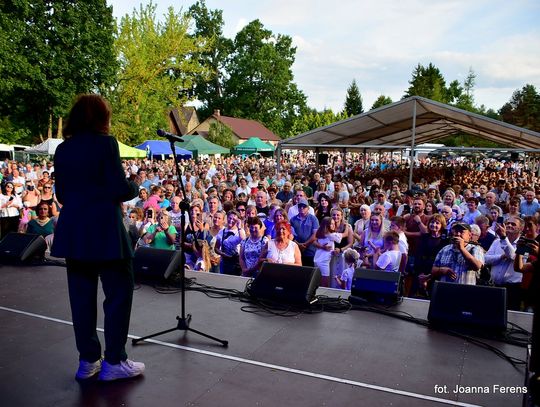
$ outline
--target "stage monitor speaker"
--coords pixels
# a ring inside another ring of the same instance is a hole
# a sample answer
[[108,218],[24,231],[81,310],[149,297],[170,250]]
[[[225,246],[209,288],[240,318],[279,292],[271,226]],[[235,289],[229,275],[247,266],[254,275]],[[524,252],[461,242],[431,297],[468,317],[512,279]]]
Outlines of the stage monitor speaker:
[[325,153],[320,153],[318,156],[318,164],[321,165],[327,165],[328,163],[328,161],[329,155]]
[[265,262],[262,266],[261,270],[248,288],[248,292],[251,296],[261,300],[267,300],[282,304],[291,305],[300,305],[305,306],[312,302],[315,297],[315,293],[320,283],[321,277],[321,273],[317,267],[311,267]]
[[37,258],[43,258],[47,247],[45,240],[41,235],[20,233],[11,232],[4,237],[0,242],[0,263],[24,263]]
[[140,282],[149,283],[154,283],[165,282],[175,270],[178,270],[182,254],[181,251],[173,250],[151,248],[149,247],[140,247],[136,249],[133,261],[133,267],[136,280]]
[[387,271],[361,268],[357,268],[354,273],[351,289],[351,294],[350,301],[354,303],[356,298],[359,302],[371,302],[385,304],[392,304],[397,302],[399,298],[401,275],[399,272],[391,272]]
[[470,285],[436,281],[433,286],[428,314],[428,320],[434,327],[460,329],[494,333],[499,333],[505,331],[507,326],[506,288],[484,286]]

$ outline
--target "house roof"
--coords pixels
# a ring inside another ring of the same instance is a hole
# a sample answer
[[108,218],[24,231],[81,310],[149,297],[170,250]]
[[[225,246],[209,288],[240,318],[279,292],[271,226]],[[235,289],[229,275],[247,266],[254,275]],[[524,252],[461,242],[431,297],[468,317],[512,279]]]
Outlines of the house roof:
[[171,110],[169,114],[172,122],[176,130],[179,135],[184,135],[190,130],[187,126],[194,115],[197,119],[197,125],[199,124],[198,119],[195,108],[191,106],[184,106],[179,109],[175,108]]
[[248,119],[242,119],[213,114],[212,117],[231,128],[238,138],[246,140],[252,137],[256,137],[266,141],[279,141],[282,139],[257,121]]
[[409,147],[412,141],[412,130],[415,126],[415,145],[427,143],[458,133],[466,133],[499,143],[509,147],[525,149],[540,149],[540,133],[496,120],[421,97],[413,96],[368,112],[318,128],[280,142],[280,147],[289,149],[321,147],[332,148],[382,148],[386,146]]

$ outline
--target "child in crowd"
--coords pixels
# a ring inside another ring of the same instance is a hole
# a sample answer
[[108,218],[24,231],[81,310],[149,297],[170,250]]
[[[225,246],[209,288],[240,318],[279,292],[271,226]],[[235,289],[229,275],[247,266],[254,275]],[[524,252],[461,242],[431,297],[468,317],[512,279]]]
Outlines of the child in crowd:
[[209,272],[211,266],[210,251],[208,241],[202,239],[198,239],[198,244],[194,248],[194,252],[197,258],[197,259],[193,268],[194,271]]
[[384,236],[384,252],[381,253],[381,249],[378,247],[374,255],[374,264],[380,269],[387,271],[394,272],[398,272],[399,270],[402,259],[402,254],[399,247],[399,236],[397,232],[393,231],[388,231]]
[[343,237],[347,233],[339,233],[335,231],[335,221],[329,217],[324,217],[321,222],[320,225],[315,234],[316,241],[315,239],[314,245],[317,249],[314,258],[314,263],[319,269],[321,273],[321,286],[325,287],[329,287],[330,268],[330,264],[332,253],[335,247],[335,243],[340,242]]
[[398,234],[399,238],[399,249],[401,253],[407,254],[409,250],[408,240],[404,232],[405,226],[405,221],[403,217],[395,216],[390,219],[391,223],[390,224],[390,231],[394,231]]
[[162,190],[160,186],[153,186],[151,190],[151,195],[146,201],[143,206],[143,209],[153,208],[157,213],[161,208],[161,204],[163,201],[163,197],[162,199],[161,194]]
[[346,249],[343,255],[346,266],[341,275],[342,276],[334,276],[337,282],[339,287],[346,290],[351,290],[351,287],[355,269],[361,265],[361,261],[359,261],[359,253],[355,250],[351,248]]

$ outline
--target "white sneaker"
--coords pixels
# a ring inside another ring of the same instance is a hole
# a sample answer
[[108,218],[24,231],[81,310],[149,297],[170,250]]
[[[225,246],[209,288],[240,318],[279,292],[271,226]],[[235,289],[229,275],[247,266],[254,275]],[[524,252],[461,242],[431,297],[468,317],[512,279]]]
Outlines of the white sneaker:
[[89,362],[81,360],[79,362],[79,367],[76,374],[76,379],[83,380],[88,379],[96,374],[101,371],[102,365],[102,359],[97,360],[99,361],[93,362]]
[[117,364],[109,364],[106,360],[102,362],[101,370],[99,376],[99,380],[104,381],[110,381],[114,380],[134,377],[139,375],[143,373],[145,369],[145,364],[140,362],[135,362],[128,359]]

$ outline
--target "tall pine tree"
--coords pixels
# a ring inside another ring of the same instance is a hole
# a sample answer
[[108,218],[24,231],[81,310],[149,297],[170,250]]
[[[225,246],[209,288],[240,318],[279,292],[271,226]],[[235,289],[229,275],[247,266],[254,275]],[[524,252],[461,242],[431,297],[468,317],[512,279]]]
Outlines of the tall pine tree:
[[344,111],[348,116],[352,116],[363,113],[362,98],[358,87],[354,78],[352,82],[347,90],[346,101],[345,99]]

